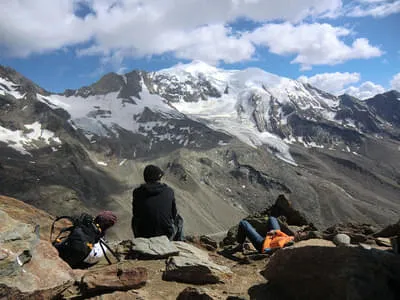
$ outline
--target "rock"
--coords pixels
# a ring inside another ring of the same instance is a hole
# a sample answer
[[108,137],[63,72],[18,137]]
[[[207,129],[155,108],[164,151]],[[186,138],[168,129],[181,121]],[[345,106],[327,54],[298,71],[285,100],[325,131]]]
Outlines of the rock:
[[22,266],[30,260],[32,256],[32,251],[39,241],[39,237],[34,227],[28,224],[18,222],[12,218],[6,213],[0,210],[0,235],[1,255],[2,259],[0,261],[0,277],[15,275],[21,272]]
[[59,258],[57,250],[47,241],[40,240],[36,246],[32,250],[32,257],[29,262],[22,266],[20,271],[14,272],[12,276],[8,276],[0,277],[0,298],[7,296],[10,299],[24,299],[28,298],[37,299],[50,299],[59,296],[61,293],[75,282],[74,274],[71,268],[63,260]]
[[364,249],[369,250],[373,249],[372,248],[372,246],[368,244],[363,243],[359,243],[359,246]]
[[390,225],[386,227],[380,231],[374,234],[374,237],[386,237],[388,238],[396,236],[400,236],[400,219],[396,224]]
[[[0,210],[8,214],[10,217],[19,222],[31,225],[34,227],[38,225],[40,226],[40,238],[46,240],[49,238],[51,226],[55,218],[47,213],[23,202],[13,198],[2,196],[0,196]],[[56,226],[56,230],[67,225],[69,223],[66,221],[60,221]]]
[[136,267],[134,261],[125,261],[120,263],[97,268],[90,270],[84,274],[80,282],[80,288],[82,295],[98,295],[103,293],[113,291],[125,291],[143,286],[146,282],[148,277],[147,270],[142,267]]
[[200,241],[201,245],[207,249],[208,250],[213,251],[217,250],[218,247],[218,243],[210,237],[203,235],[201,236],[200,237]]
[[205,251],[183,242],[174,242],[179,250],[179,256],[174,256],[169,258],[166,263],[166,268],[163,274],[163,279],[169,281],[175,281],[187,283],[200,284],[224,282],[226,280],[232,277],[232,272],[228,267],[222,266],[215,263],[210,260],[208,255]]
[[353,300],[376,299],[377,295],[382,299],[399,299],[400,295],[400,257],[380,250],[366,250],[361,248],[339,247],[302,247],[300,248],[284,249],[275,253],[270,259],[262,274],[268,281],[266,294],[271,298],[282,299],[349,299]]
[[348,235],[344,234],[336,234],[333,239],[333,243],[337,246],[345,246],[350,245],[350,237]]
[[294,243],[291,247],[294,248],[298,248],[310,246],[314,246],[329,247],[335,247],[335,244],[331,241],[320,239],[308,239],[310,240],[306,240]]
[[376,238],[376,240],[375,240],[377,245],[385,247],[392,247],[391,242],[389,238],[378,238],[380,237]]
[[90,300],[144,300],[146,299],[143,293],[142,293],[138,291],[133,290],[124,292],[119,291],[107,294],[103,294],[103,295],[90,298]]
[[330,227],[326,229],[323,233],[323,238],[331,240],[338,234],[345,234],[349,236],[352,244],[364,243],[371,239],[372,234],[376,231],[376,228],[368,224],[347,223],[347,224],[340,223]]
[[189,242],[205,249],[209,251],[216,251],[218,248],[218,243],[213,239],[209,237],[204,235],[200,236],[193,235],[191,236],[185,236],[185,240]]
[[274,205],[267,209],[263,214],[272,216],[277,217],[283,216],[286,218],[286,222],[291,225],[300,226],[307,225],[311,223],[305,218],[304,214],[294,208],[291,202],[287,199],[285,195],[281,194],[278,197]]
[[157,236],[159,237],[145,238],[137,238],[133,239],[132,244],[132,254],[136,253],[139,258],[148,259],[161,259],[169,257],[173,255],[178,255],[179,252],[175,245],[165,236]]
[[214,298],[209,295],[205,289],[195,288],[191,287],[187,287],[180,293],[176,299],[177,300],[213,300]]

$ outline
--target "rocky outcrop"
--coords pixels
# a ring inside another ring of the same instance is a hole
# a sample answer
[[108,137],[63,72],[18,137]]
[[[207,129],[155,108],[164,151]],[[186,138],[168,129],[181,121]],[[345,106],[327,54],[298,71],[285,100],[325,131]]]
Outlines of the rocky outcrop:
[[[30,205],[16,199],[0,195],[0,210],[8,214],[8,216],[19,222],[25,223],[30,225],[35,226],[39,225],[40,228],[39,233],[41,239],[49,239],[51,225],[53,224],[54,217],[47,213]],[[56,226],[56,230],[68,224],[62,221],[61,220]]]
[[400,256],[382,251],[348,247],[304,247],[293,249],[287,249],[276,252],[271,258],[262,274],[268,281],[264,295],[276,299],[344,299],[355,300],[376,299],[377,295],[382,299],[399,299],[400,295]]
[[72,270],[63,260],[59,258],[57,250],[47,241],[39,239],[39,227],[17,221],[0,209],[0,264],[1,268],[0,275],[0,298],[5,297],[9,297],[9,299],[25,299],[30,297],[34,299],[49,299],[58,296],[75,282],[75,276]]
[[377,230],[376,227],[372,226],[368,224],[364,224],[350,223],[344,224],[340,223],[342,224],[337,224],[326,229],[323,233],[325,239],[333,240],[336,235],[340,234],[344,234],[350,237],[350,242],[353,244],[363,243],[368,241],[372,241],[373,238],[372,235]]
[[273,216],[277,218],[283,216],[288,224],[298,226],[309,225],[310,222],[307,220],[306,216],[299,211],[294,208],[292,203],[285,195],[281,194],[278,197],[275,203],[269,208],[263,212],[264,215],[268,215]]

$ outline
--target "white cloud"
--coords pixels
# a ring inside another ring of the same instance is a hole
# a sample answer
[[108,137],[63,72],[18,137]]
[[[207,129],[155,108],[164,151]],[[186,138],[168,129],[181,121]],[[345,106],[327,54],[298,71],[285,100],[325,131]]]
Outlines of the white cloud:
[[86,20],[81,19],[74,15],[76,7],[76,1],[48,0],[23,1],[6,0],[2,0],[0,4],[2,14],[0,20],[0,45],[8,49],[10,54],[14,56],[26,56],[33,53],[40,53],[52,50],[60,49],[65,46],[82,43],[88,40],[92,34],[92,30],[88,24],[93,18],[89,16]]
[[378,84],[376,84],[370,81],[365,81],[367,82],[363,82],[360,86],[356,87],[352,86],[343,91],[343,93],[346,93],[362,100],[370,98],[376,95],[377,94],[384,93],[386,89],[382,86]]
[[[8,50],[8,54],[23,57],[35,53],[42,53],[79,45],[78,55],[103,55],[111,60],[115,55],[143,57],[160,54],[171,53],[179,58],[200,59],[215,63],[221,60],[231,63],[253,58],[255,50],[254,44],[239,33],[233,31],[226,25],[241,17],[260,22],[279,20],[297,22],[310,17],[314,19],[341,10],[342,0],[304,0],[300,1],[284,0],[203,0],[92,0],[18,0],[2,0],[0,4],[2,15],[0,19],[0,48]],[[82,6],[86,6],[88,14],[84,17],[78,16]]]
[[350,73],[346,72],[344,73],[336,72],[334,73],[327,73],[317,74],[311,77],[301,76],[297,79],[304,83],[308,83],[322,90],[333,94],[338,95],[342,94],[344,89],[349,85],[353,83],[359,82],[360,78],[360,73]]
[[398,74],[394,75],[390,83],[391,84],[391,88],[400,92],[400,73],[396,73]]
[[[354,34],[348,29],[327,24],[303,24],[302,21],[335,16],[343,12],[342,0],[279,0],[134,0],[1,0],[0,5],[2,13],[0,20],[0,49],[7,50],[7,54],[20,57],[78,46],[77,55],[103,55],[103,64],[107,62],[117,69],[122,67],[125,57],[150,57],[154,55],[171,54],[182,59],[199,59],[215,64],[221,61],[233,63],[251,59],[255,56],[256,46],[263,45],[268,47],[271,52],[281,55],[296,55],[291,63],[298,63],[305,69],[309,69],[314,65],[332,65],[359,58],[365,59],[382,55],[382,51],[364,38],[357,38],[351,43],[344,42],[344,38]],[[262,23],[277,21],[287,23],[260,25],[251,33],[234,31],[229,25],[240,17]],[[364,0],[352,6],[353,12],[358,7],[379,9],[382,5],[391,4],[384,0]],[[83,17],[77,12],[86,7],[87,15]]]
[[360,17],[371,16],[377,18],[385,17],[389,15],[399,13],[400,11],[400,1],[396,0],[357,0],[358,4],[354,5],[353,0],[348,8],[347,6],[347,11],[346,15],[352,17]]
[[[361,77],[359,73],[353,73],[345,72],[343,73],[337,72],[333,73],[325,73],[317,74],[313,76],[309,77],[305,76],[301,76],[298,78],[299,82],[308,83],[322,90],[333,94],[338,96],[346,93],[360,99],[364,100],[372,97],[378,94],[383,93],[387,90],[384,87],[378,84],[368,81],[363,82],[357,86],[351,85],[360,81]],[[396,89],[400,91],[400,72],[393,77],[391,83],[392,89]]]
[[334,27],[329,24],[322,24],[318,23],[310,24],[303,24],[296,26],[289,23],[282,24],[267,24],[257,29],[248,35],[250,40],[257,44],[260,44],[268,47],[270,52],[281,55],[287,55],[292,54],[296,55],[292,62],[301,64],[303,69],[309,69],[314,65],[335,65],[353,59],[365,59],[383,55],[382,51],[377,47],[370,45],[368,40],[364,38],[356,38],[350,46],[339,38],[351,35],[351,31],[343,27]]

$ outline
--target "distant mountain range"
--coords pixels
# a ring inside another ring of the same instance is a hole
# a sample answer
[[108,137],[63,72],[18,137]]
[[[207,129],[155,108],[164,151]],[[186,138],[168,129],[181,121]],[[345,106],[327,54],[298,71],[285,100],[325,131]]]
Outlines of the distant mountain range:
[[176,188],[184,214],[194,216],[187,226],[206,232],[223,230],[246,214],[266,206],[280,193],[287,194],[299,208],[309,213],[316,224],[322,226],[352,219],[380,224],[397,221],[400,207],[400,92],[391,91],[363,101],[347,95],[337,97],[309,85],[253,68],[242,70],[222,70],[198,61],[155,72],[134,71],[123,75],[109,73],[93,85],[57,94],[46,91],[10,68],[0,67],[0,193],[17,197],[56,214],[69,212],[78,208],[91,211],[106,206],[129,213],[130,192],[132,185],[141,181],[141,169],[149,161],[157,163],[167,170],[167,182]]

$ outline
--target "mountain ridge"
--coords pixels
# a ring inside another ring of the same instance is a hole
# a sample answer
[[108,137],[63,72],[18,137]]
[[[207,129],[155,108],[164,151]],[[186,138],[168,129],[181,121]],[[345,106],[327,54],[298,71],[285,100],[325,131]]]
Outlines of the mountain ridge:
[[[306,84],[255,69],[226,71],[197,62],[156,72],[133,71],[123,75],[109,74],[92,85],[58,94],[45,92],[35,87],[28,93],[18,83],[3,75],[0,84],[0,161],[0,193],[17,197],[55,214],[81,209],[89,211],[104,207],[121,212],[124,224],[129,224],[129,205],[133,183],[141,182],[141,168],[151,161],[166,170],[166,180],[176,191],[183,216],[188,218],[187,230],[207,233],[224,230],[238,221],[244,215],[262,209],[276,199],[278,194],[283,193],[293,200],[299,210],[310,212],[312,221],[318,226],[325,226],[352,219],[379,224],[396,221],[400,206],[397,200],[400,189],[399,161],[400,137],[395,114],[386,115],[391,111],[376,105],[368,106],[368,102],[344,95],[337,97]],[[397,93],[385,94],[389,104],[397,100]],[[130,234],[128,225],[122,234],[125,238]]]

